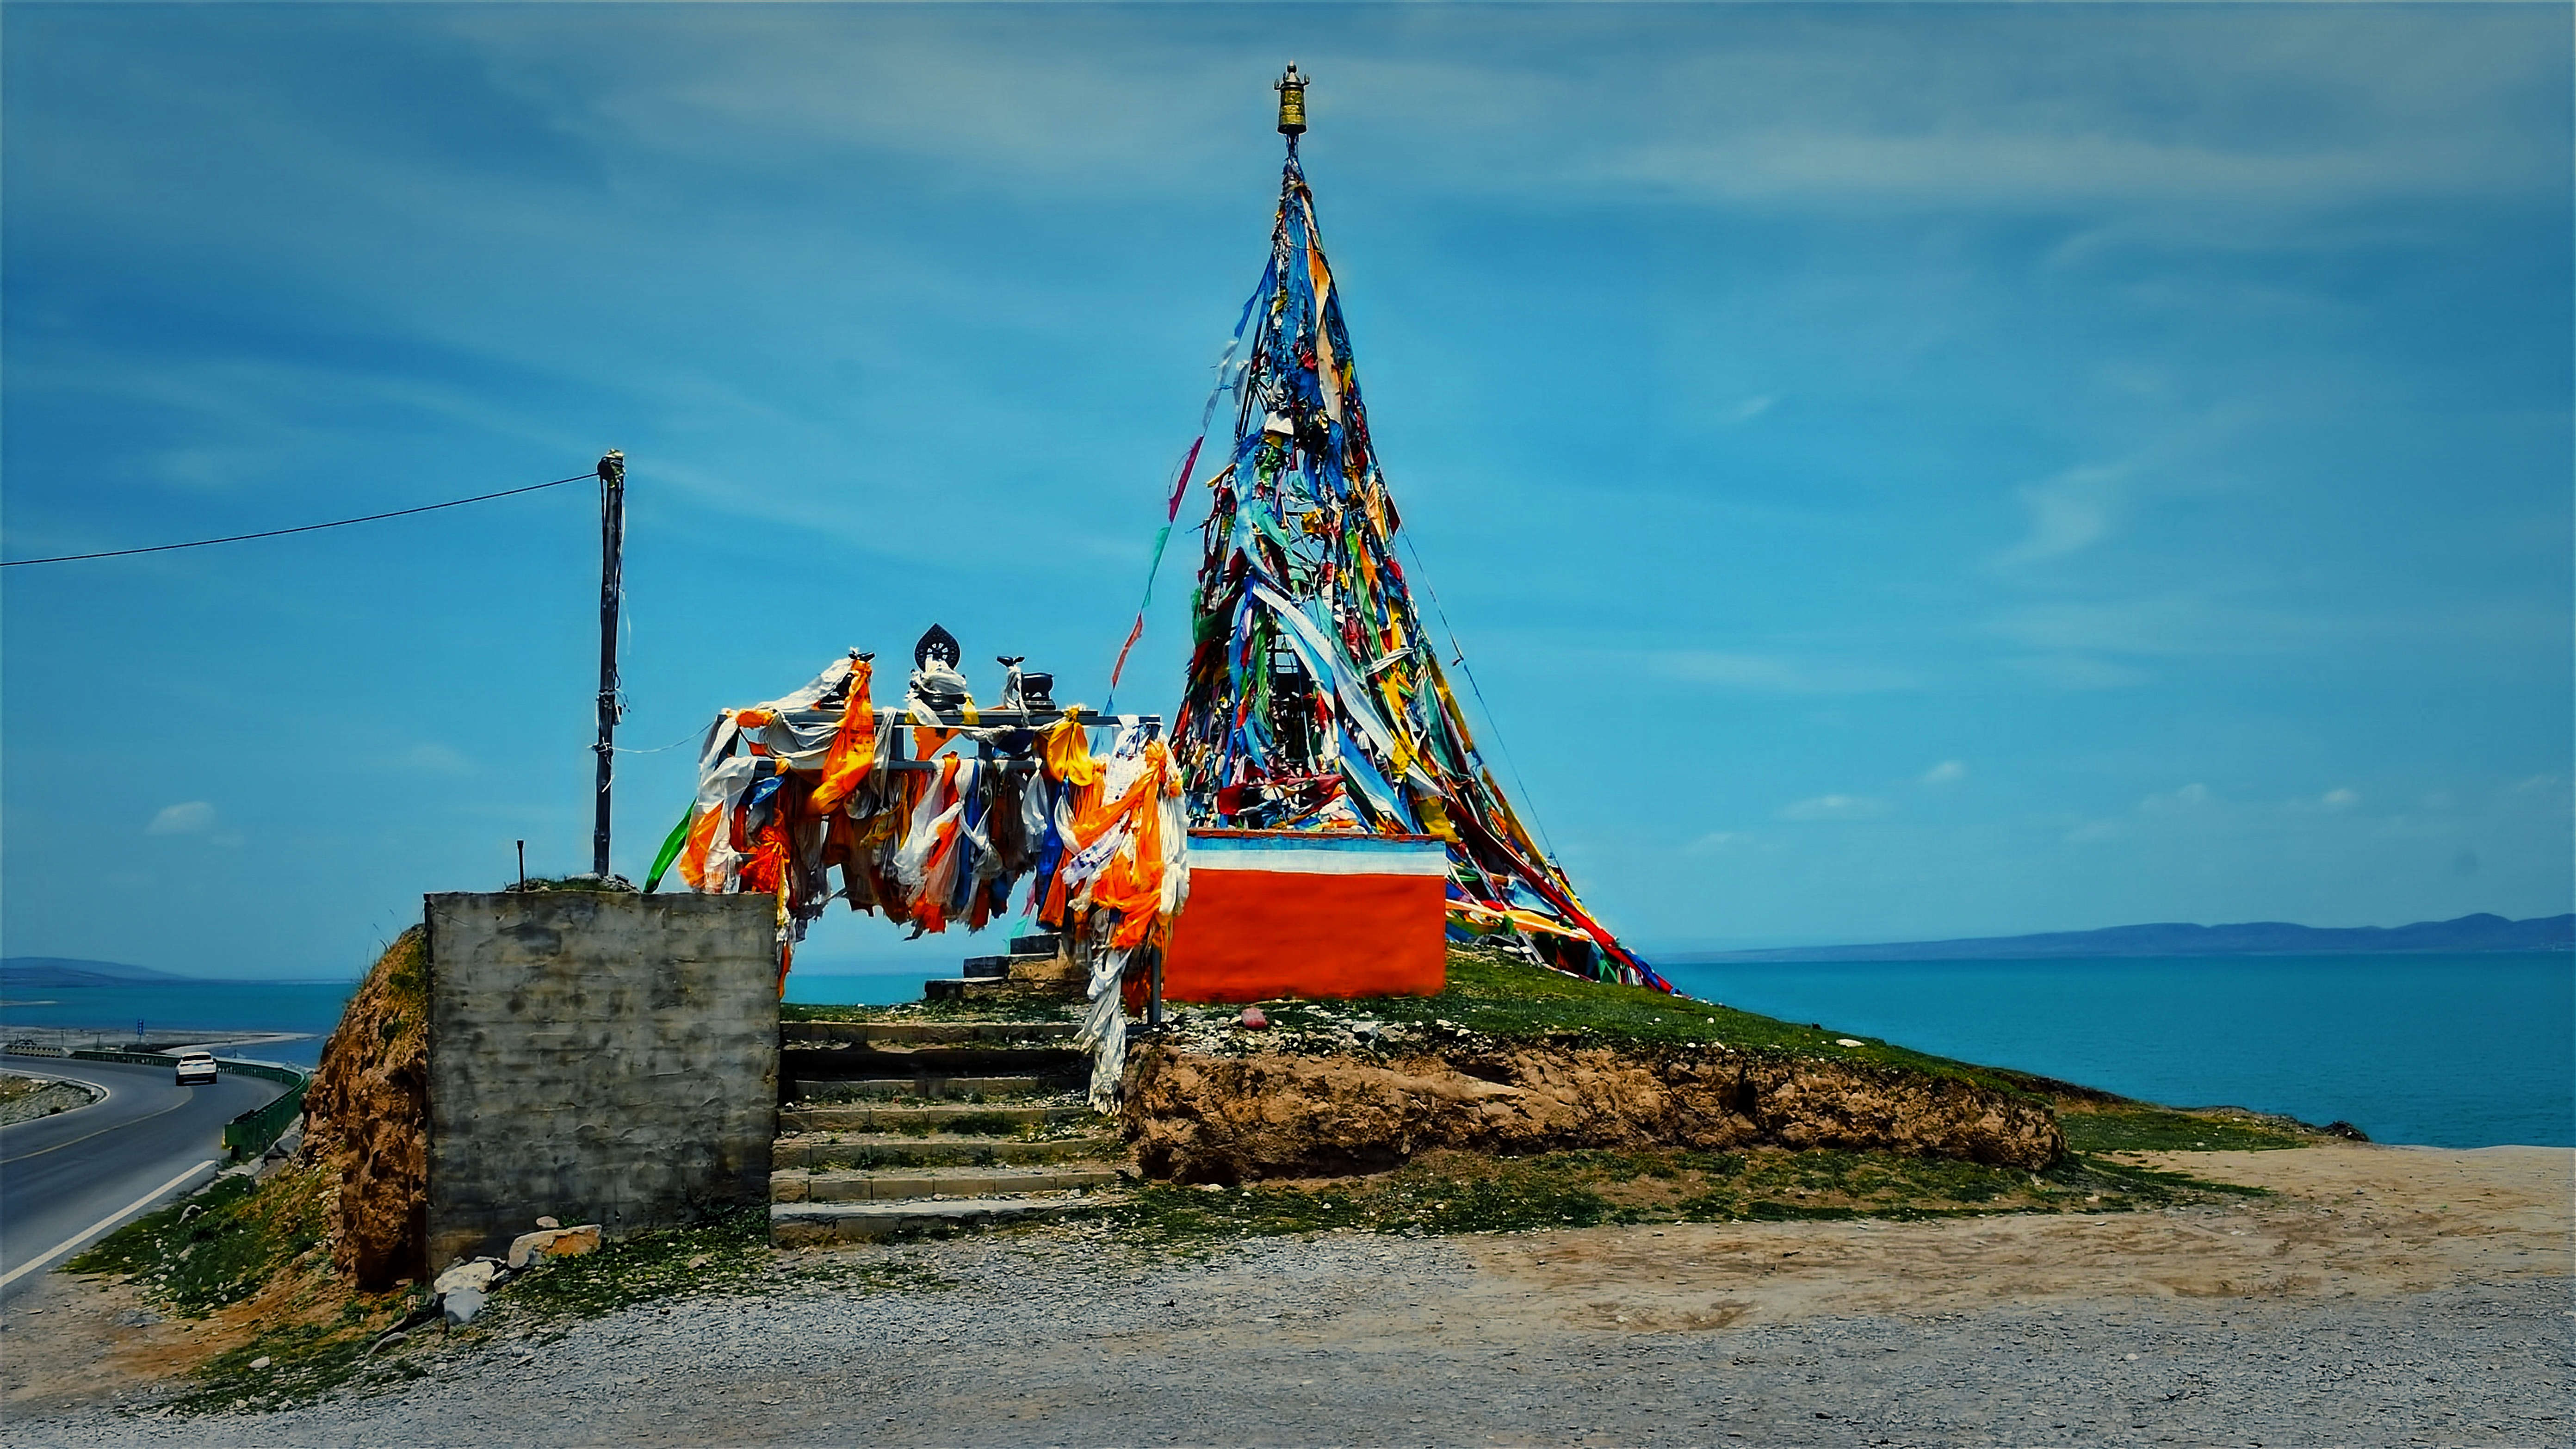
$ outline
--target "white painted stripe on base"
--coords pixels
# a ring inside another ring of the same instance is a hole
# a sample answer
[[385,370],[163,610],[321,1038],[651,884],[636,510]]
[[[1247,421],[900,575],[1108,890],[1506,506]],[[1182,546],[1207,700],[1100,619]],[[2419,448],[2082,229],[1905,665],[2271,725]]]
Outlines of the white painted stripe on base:
[[0,1288],[67,1255],[147,1208],[200,1172],[217,1165],[215,1159],[208,1159],[192,1166],[145,1195],[15,1269],[0,1277]]
[[1253,851],[1230,851],[1195,842],[1189,856],[1190,870],[1299,875],[1414,877],[1446,878],[1450,870],[1446,849],[1342,852],[1323,849],[1269,849]]

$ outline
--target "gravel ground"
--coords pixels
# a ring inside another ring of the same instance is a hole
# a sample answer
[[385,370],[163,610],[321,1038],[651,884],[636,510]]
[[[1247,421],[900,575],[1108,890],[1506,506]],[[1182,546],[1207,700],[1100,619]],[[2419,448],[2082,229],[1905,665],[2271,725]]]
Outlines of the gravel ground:
[[2041,1297],[1969,1313],[1826,1315],[1659,1332],[1537,1292],[1506,1260],[1578,1247],[1579,1233],[1431,1240],[1344,1235],[1249,1242],[1200,1259],[1147,1253],[1073,1231],[859,1251],[840,1262],[911,1265],[949,1286],[864,1292],[803,1278],[822,1260],[792,1260],[764,1297],[685,1300],[423,1360],[435,1375],[397,1391],[271,1414],[155,1419],[120,1408],[6,1426],[9,1445],[411,1445],[1236,1444],[2563,1444],[2576,1437],[2576,1301],[2561,1274],[2386,1295]]

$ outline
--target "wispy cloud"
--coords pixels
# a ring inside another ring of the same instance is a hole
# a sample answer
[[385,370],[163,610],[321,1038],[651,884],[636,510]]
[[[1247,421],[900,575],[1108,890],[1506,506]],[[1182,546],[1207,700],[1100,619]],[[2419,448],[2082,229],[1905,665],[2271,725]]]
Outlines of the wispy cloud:
[[2062,690],[2094,690],[2128,688],[2147,683],[2154,677],[2147,670],[2085,654],[2059,653],[2008,658],[2002,661],[2004,667],[2047,686]]
[[2217,589],[2196,589],[2110,600],[2065,600],[2025,605],[2001,611],[1987,625],[1992,632],[2017,644],[2062,655],[2241,656],[2284,652],[2312,644],[2347,628],[2347,621],[2247,602]]
[[1916,688],[1918,681],[1913,672],[1872,662],[1710,650],[1676,650],[1654,654],[1648,662],[1653,672],[1667,679],[1762,694],[1795,695],[1834,695],[1878,693]]
[[473,772],[473,761],[459,750],[440,742],[424,742],[404,751],[396,762],[398,767],[406,770],[446,775],[465,775]]
[[212,831],[217,821],[217,811],[208,801],[189,801],[170,805],[161,809],[146,826],[145,833],[151,836],[177,836],[206,834]]
[[1943,761],[1931,767],[1918,777],[1918,783],[1928,786],[1934,786],[1950,784],[1966,778],[1969,772],[1964,761],[1953,759]]
[[1779,818],[1792,821],[1834,821],[1878,818],[1891,813],[1893,807],[1886,800],[1867,796],[1833,793],[1797,801],[1780,808]]
[[1759,417],[1770,410],[1779,399],[1774,395],[1764,394],[1746,398],[1720,410],[1717,419],[1724,425],[1739,425]]
[[2137,808],[2143,814],[2173,814],[2203,809],[2212,803],[2212,794],[2204,783],[2193,782],[2168,792],[2152,793],[2141,799]]
[[2123,506],[2130,469],[2125,466],[2085,466],[2069,469],[2049,479],[2018,489],[2018,496],[2030,514],[2027,537],[1999,557],[2007,565],[2027,564],[2062,557],[2090,547],[2109,535]]

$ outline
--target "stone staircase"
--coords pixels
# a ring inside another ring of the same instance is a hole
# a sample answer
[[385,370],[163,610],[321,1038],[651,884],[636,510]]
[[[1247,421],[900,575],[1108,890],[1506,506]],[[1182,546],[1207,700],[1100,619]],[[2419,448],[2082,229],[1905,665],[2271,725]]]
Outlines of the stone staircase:
[[1070,994],[1079,996],[1079,976],[1066,953],[1061,936],[1052,932],[1010,939],[1008,954],[967,957],[960,978],[926,980],[924,996],[927,1001],[987,1001],[1008,999],[1015,996],[1063,996],[1067,982],[1076,986]]
[[1077,1027],[1069,1022],[993,1020],[783,1024],[780,1127],[772,1150],[771,1236],[778,1247],[815,1246],[962,1229],[1065,1212],[1094,1190],[1117,1186],[1130,1166],[1127,1148],[1081,1100],[1090,1059],[1071,1045]]

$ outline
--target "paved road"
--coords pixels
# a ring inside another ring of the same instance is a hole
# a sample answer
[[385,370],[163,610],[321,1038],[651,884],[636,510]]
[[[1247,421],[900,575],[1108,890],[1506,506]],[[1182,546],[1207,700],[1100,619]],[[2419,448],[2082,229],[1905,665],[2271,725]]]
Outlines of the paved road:
[[85,1108],[0,1128],[0,1280],[0,1302],[13,1298],[43,1276],[43,1268],[128,1217],[209,1176],[223,1157],[222,1128],[231,1118],[275,1099],[283,1090],[276,1082],[224,1073],[213,1086],[177,1087],[169,1068],[74,1060],[0,1057],[0,1067],[32,1075],[69,1077],[107,1088],[109,1096]]

